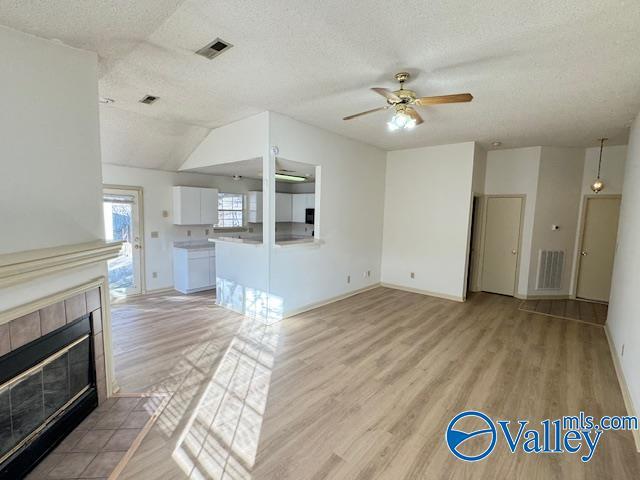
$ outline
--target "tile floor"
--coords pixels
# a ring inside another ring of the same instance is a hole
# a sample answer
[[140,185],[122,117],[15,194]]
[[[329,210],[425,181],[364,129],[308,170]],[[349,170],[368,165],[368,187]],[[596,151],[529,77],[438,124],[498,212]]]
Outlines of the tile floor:
[[145,434],[147,424],[152,422],[154,416],[161,407],[165,396],[138,394],[128,394],[108,399],[93,412],[68,436],[27,476],[27,480],[46,479],[106,479],[115,476],[116,467],[125,462],[127,457],[131,455],[139,443],[135,440]]

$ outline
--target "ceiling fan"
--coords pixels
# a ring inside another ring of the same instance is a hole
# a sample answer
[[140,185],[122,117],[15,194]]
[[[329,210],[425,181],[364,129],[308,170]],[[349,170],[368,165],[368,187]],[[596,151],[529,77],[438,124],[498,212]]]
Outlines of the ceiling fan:
[[393,92],[385,88],[370,88],[375,92],[385,97],[387,101],[388,105],[352,115],[344,117],[343,120],[350,120],[371,113],[392,108],[396,112],[388,124],[389,130],[408,129],[414,128],[417,125],[423,123],[423,119],[413,106],[424,106],[451,103],[469,102],[474,98],[470,93],[425,97],[417,97],[416,92],[408,89],[404,89],[404,83],[411,75],[406,72],[400,72],[395,75],[395,79],[400,83],[400,89]]

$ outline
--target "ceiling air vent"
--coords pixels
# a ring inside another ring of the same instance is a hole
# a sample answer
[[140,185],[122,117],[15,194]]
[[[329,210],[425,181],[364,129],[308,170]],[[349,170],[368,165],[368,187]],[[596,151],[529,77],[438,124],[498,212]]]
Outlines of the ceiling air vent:
[[152,95],[146,95],[141,99],[139,101],[140,103],[147,104],[149,105],[154,103],[160,98]]
[[232,47],[232,45],[217,37],[215,40],[197,51],[196,50],[196,54],[200,55],[210,60]]

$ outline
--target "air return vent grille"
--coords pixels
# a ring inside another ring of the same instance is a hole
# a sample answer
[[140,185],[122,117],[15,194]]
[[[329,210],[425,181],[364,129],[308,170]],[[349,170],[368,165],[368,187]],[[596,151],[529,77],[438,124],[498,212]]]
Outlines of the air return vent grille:
[[140,103],[147,104],[149,105],[154,103],[160,98],[152,95],[146,95],[141,99],[139,101]]
[[210,60],[224,52],[232,47],[232,45],[217,37],[215,40],[197,51],[196,50],[196,54],[200,55]]
[[537,290],[560,290],[562,283],[562,276],[564,264],[564,251],[540,250],[539,259],[537,285]]

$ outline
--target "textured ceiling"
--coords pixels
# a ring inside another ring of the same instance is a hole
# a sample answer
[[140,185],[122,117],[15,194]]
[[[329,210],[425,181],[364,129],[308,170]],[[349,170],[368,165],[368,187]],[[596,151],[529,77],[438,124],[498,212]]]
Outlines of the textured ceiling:
[[[103,146],[105,161],[153,167],[154,157],[162,168],[175,168],[198,143],[200,129],[187,126],[216,127],[268,109],[386,149],[394,149],[475,140],[487,146],[496,139],[506,146],[548,145],[593,146],[602,134],[620,142],[626,138],[627,125],[640,109],[640,26],[640,4],[634,0],[539,0],[531,3],[520,0],[434,0],[346,2],[342,0],[294,2],[283,0],[198,0],[76,1],[36,2],[0,0],[1,24],[99,52],[101,65],[100,94],[117,100],[114,105],[102,108],[104,125]],[[368,90],[372,85],[393,88],[392,73],[406,69],[415,76],[407,85],[423,96],[471,91],[475,98],[473,103],[420,108],[426,123],[410,132],[387,132],[387,111],[343,123],[340,117],[382,105],[384,100]],[[142,141],[137,149],[122,147],[139,142],[134,136],[153,126],[145,117],[163,120],[149,137],[179,144],[169,149],[174,158],[156,155],[159,140]],[[192,53],[218,36],[235,45],[211,62]],[[117,116],[106,108],[138,113],[125,116],[131,128],[117,128]],[[146,93],[161,97],[153,106],[136,103]]]

